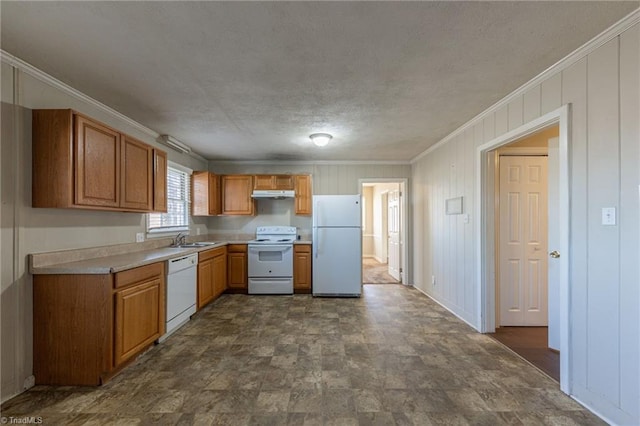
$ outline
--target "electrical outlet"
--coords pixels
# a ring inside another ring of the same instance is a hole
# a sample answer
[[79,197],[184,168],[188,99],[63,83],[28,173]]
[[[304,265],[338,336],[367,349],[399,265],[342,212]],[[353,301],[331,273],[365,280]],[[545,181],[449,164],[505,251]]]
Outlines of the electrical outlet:
[[201,231],[201,230],[200,228],[196,228],[196,235],[200,235]]
[[136,233],[136,242],[144,242],[144,233]]
[[436,284],[436,280],[435,275],[432,275],[431,279],[432,285],[433,286],[437,285]]
[[606,225],[610,226],[612,225],[616,225],[616,208],[614,207],[605,207],[607,208],[602,208],[602,225]]

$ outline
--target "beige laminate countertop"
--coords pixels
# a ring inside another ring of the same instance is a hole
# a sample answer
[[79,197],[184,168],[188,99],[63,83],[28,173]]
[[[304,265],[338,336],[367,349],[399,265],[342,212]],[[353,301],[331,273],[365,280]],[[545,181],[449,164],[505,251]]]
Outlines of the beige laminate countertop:
[[104,274],[115,273],[145,265],[168,260],[186,255],[227,245],[227,242],[221,242],[214,245],[194,248],[182,248],[166,247],[123,254],[107,256],[90,259],[31,268],[31,273],[35,275],[42,274]]
[[[248,240],[234,240],[232,241],[222,241],[215,244],[202,247],[191,247],[187,248],[169,247],[163,247],[139,251],[134,251],[122,254],[110,255],[101,256],[89,259],[58,263],[42,266],[33,266],[33,262],[30,259],[30,273],[34,275],[53,274],[107,274],[120,272],[126,270],[183,256],[232,244],[247,244]],[[310,240],[298,240],[293,244],[311,244]]]

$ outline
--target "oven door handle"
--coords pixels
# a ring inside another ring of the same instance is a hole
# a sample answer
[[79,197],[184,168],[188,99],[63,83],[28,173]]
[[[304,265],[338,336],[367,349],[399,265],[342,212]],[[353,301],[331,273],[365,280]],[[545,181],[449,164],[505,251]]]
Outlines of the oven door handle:
[[249,247],[249,251],[253,253],[264,252],[283,252],[283,253],[291,250],[293,246],[281,246],[275,247],[271,246],[262,246],[258,247]]

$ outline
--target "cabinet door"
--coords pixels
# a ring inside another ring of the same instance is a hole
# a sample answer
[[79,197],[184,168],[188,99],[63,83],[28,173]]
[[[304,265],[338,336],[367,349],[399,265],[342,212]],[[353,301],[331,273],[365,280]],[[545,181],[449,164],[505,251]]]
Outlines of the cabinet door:
[[220,181],[220,177],[212,173],[208,173],[208,205],[209,215],[217,215],[221,214],[221,196]]
[[159,338],[162,330],[161,324],[164,320],[161,314],[160,305],[162,301],[161,294],[161,287],[163,283],[161,277],[156,277],[115,293],[115,353],[114,362],[116,366],[136,354],[147,345]]
[[274,189],[279,190],[293,190],[294,188],[294,183],[293,176],[291,175],[277,175],[275,176],[274,177]]
[[300,245],[296,244],[294,247],[294,291],[300,293],[311,293],[311,276],[312,278],[311,269],[312,265],[311,252],[311,245]]
[[213,263],[213,258],[208,260],[199,261],[197,275],[197,307],[200,309],[210,302],[215,297]]
[[295,175],[295,214],[300,215],[312,215],[312,193],[311,176],[307,175]]
[[254,189],[259,190],[293,190],[294,186],[293,175],[257,175],[254,178]]
[[167,153],[157,149],[153,149],[154,163],[154,171],[153,186],[154,190],[153,205],[153,212],[167,212]]
[[230,290],[234,290],[246,292],[248,290],[247,251],[247,245],[228,245],[227,263],[228,287]]
[[254,189],[259,190],[270,190],[275,189],[275,176],[271,175],[255,175],[254,178]]
[[227,257],[225,253],[224,253],[213,258],[213,269],[214,291],[214,297],[218,297],[220,295],[226,290],[227,286]]
[[86,206],[120,207],[120,152],[121,146],[119,133],[107,127],[94,122],[76,114],[74,148],[74,152],[76,168],[75,173],[75,204]]
[[220,180],[218,175],[205,171],[197,171],[192,174],[192,215],[197,216],[205,216],[218,215],[221,213],[220,202],[221,197],[220,188]]
[[222,193],[222,214],[229,215],[254,215],[254,203],[251,196],[253,185],[252,176],[246,175],[226,175],[221,177]]
[[129,209],[148,211],[153,210],[153,180],[154,176],[153,165],[153,151],[152,147],[142,142],[125,135],[122,136],[121,159],[121,171],[122,175],[121,184],[121,199],[120,206]]

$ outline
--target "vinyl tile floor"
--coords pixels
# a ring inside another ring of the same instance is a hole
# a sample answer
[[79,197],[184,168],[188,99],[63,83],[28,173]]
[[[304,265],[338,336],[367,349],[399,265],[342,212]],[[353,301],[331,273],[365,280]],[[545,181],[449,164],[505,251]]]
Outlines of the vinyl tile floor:
[[388,272],[388,263],[381,263],[371,258],[364,258],[362,262],[363,275],[362,280],[364,284],[397,284],[399,281],[393,278]]
[[44,425],[176,425],[545,425],[597,425],[606,424],[560,391],[555,382],[487,336],[478,333],[415,289],[399,285],[364,285],[363,297],[347,299],[315,298],[308,295],[282,296],[224,295],[194,316],[192,320],[163,343],[151,348],[121,373],[101,387],[37,386],[3,404],[1,408],[3,418],[40,417]]

